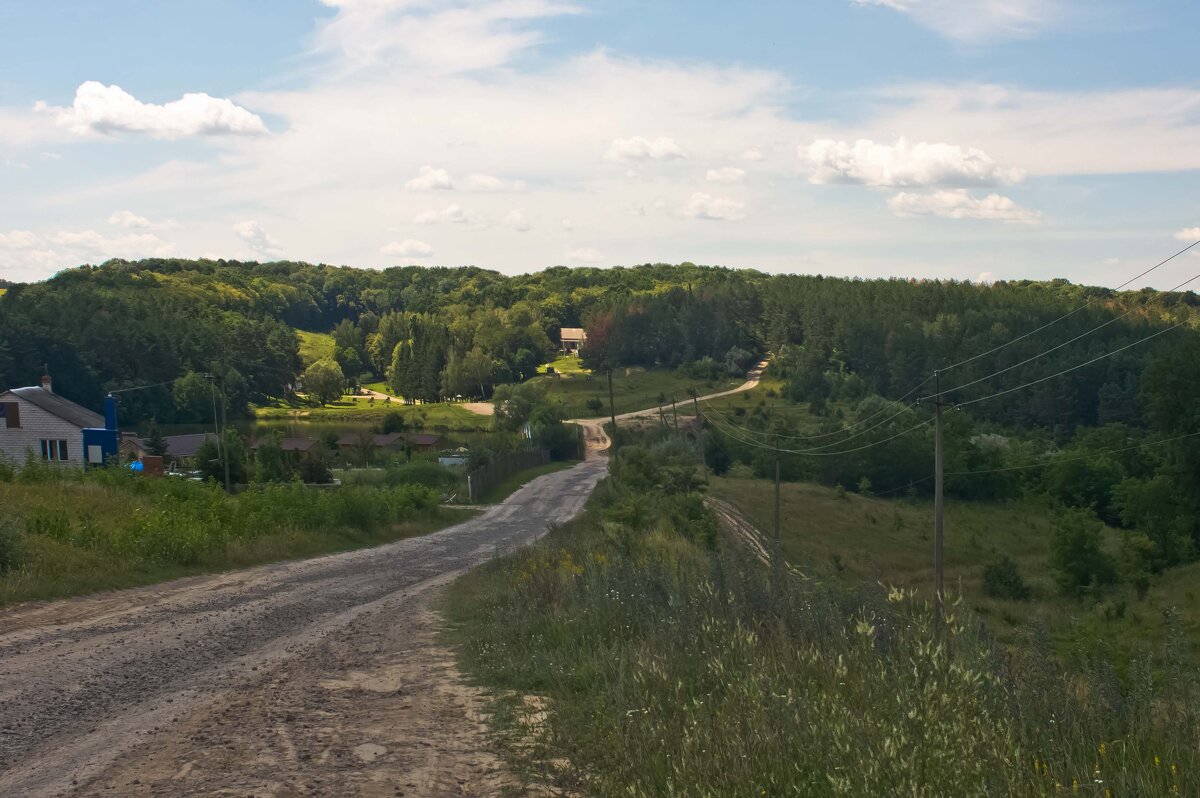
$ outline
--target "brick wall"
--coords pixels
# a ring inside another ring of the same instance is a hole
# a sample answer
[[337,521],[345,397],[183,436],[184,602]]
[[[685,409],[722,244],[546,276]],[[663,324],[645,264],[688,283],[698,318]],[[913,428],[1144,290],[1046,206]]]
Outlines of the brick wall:
[[9,429],[0,422],[0,456],[16,467],[24,464],[27,450],[31,450],[35,458],[41,459],[40,439],[67,440],[69,459],[62,464],[82,467],[85,462],[82,429],[20,398],[11,394],[2,401],[20,404],[20,429]]

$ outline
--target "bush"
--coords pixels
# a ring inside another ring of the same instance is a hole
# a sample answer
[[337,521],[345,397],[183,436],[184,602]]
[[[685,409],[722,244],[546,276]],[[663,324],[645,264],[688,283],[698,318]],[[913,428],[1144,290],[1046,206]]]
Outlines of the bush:
[[999,561],[988,565],[984,570],[982,586],[984,594],[992,598],[1019,601],[1028,601],[1031,596],[1031,590],[1021,575],[1015,562],[1010,558],[1006,556]]
[[425,461],[416,461],[393,467],[387,469],[386,483],[393,486],[408,485],[416,485],[435,490],[448,488],[456,484],[458,478],[455,473],[435,462]]
[[16,567],[19,563],[20,531],[17,519],[11,516],[0,517],[0,575]]

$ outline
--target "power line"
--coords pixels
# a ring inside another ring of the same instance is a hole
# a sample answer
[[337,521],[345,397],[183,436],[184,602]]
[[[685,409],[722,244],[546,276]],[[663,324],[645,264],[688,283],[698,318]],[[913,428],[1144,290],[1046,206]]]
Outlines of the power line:
[[[986,351],[957,362],[940,370],[944,372],[970,363],[999,351],[1019,341],[1029,337],[1058,323],[1089,307],[1093,300],[1089,299],[1085,303],[1063,315],[1035,329]],[[1199,239],[1174,254],[1116,287],[1113,291],[1118,291],[1175,259],[1200,244]]]
[[1081,363],[1045,377],[982,397],[957,403],[954,407],[959,408],[1008,394],[1050,380],[1112,356],[1164,334],[1188,323],[1188,320],[1184,320],[1120,348],[1096,357],[1088,361]]
[[1194,432],[1172,438],[1149,442],[1133,446],[1103,450],[1076,457],[1066,458],[1056,458],[1040,463],[991,469],[948,472],[944,476],[964,476],[1017,471],[1043,467],[1056,464],[1090,460],[1103,455],[1127,452],[1170,443],[1194,437],[1200,436],[1200,432]]
[[[841,445],[877,429],[905,413],[917,404],[915,402],[908,405],[898,412],[871,427],[861,431],[841,440],[803,450],[799,453],[806,453],[817,452]],[[726,417],[722,416],[727,425],[748,434],[761,435],[776,437],[773,433],[765,433],[747,428],[729,421]],[[791,439],[791,436],[778,435],[777,437]],[[892,405],[897,404],[898,400],[891,403]],[[710,404],[706,399],[705,404]],[[721,415],[718,411],[713,412]],[[876,412],[875,416],[880,415]]]
[[[1138,306],[1130,309],[1124,313],[1098,325],[1087,331],[1011,366],[996,371],[988,375],[933,395],[923,397],[918,401],[925,401],[949,393],[957,392],[1018,368],[1090,335],[1131,315],[1142,307]],[[1200,273],[1190,278],[1166,293],[1170,293],[1178,290],[1200,278]]]
[[[887,443],[932,423],[929,419],[885,439],[852,449],[834,452],[817,452],[809,450],[781,449],[777,450],[783,453],[821,457],[837,456],[865,450]],[[713,423],[722,431],[738,442],[755,447],[772,451],[776,451],[776,447],[767,445],[755,440],[739,437],[736,426],[727,428],[713,418],[701,413],[705,418]]]

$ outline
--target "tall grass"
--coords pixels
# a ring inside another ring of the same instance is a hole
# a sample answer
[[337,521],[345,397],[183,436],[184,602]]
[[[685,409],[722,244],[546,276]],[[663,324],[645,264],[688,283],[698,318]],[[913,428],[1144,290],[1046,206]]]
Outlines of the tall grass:
[[448,604],[463,665],[481,681],[499,689],[494,719],[504,749],[529,780],[593,796],[887,796],[1200,795],[1200,736],[1194,678],[1175,633],[1167,650],[1123,664],[1127,679],[1099,655],[1082,668],[1065,668],[1036,633],[1013,653],[996,647],[968,611],[955,606],[942,636],[934,635],[929,609],[914,593],[869,584],[855,589],[770,575],[732,544],[708,543],[707,521],[681,513],[681,482],[670,457],[660,457],[651,469],[635,455],[621,465],[625,484],[606,483],[583,519],[553,533],[537,547],[476,571],[455,585]]
[[36,598],[47,598],[152,581],[174,575],[314,554],[370,544],[424,531],[458,516],[439,510],[435,491],[420,485],[314,489],[295,484],[254,486],[233,497],[213,485],[173,479],[136,478],[115,469],[89,473],[34,464],[0,485],[0,603]]

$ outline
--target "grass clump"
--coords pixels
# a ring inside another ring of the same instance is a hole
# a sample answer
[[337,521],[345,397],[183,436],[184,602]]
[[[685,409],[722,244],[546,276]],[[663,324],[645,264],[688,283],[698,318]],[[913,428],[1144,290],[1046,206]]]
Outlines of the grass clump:
[[1037,633],[1010,652],[993,644],[973,616],[961,607],[952,608],[943,636],[935,636],[928,607],[916,592],[861,583],[853,587],[770,574],[735,545],[713,535],[688,463],[665,446],[622,449],[619,478],[603,482],[584,517],[554,532],[533,548],[479,569],[455,584],[447,604],[461,661],[467,672],[498,691],[493,724],[509,758],[531,783],[591,796],[849,796],[876,795],[950,796],[1149,795],[1196,794],[1200,788],[1200,713],[1186,656],[1172,643],[1153,664],[1148,656],[1124,664],[1126,679],[1100,656],[1067,670]]

